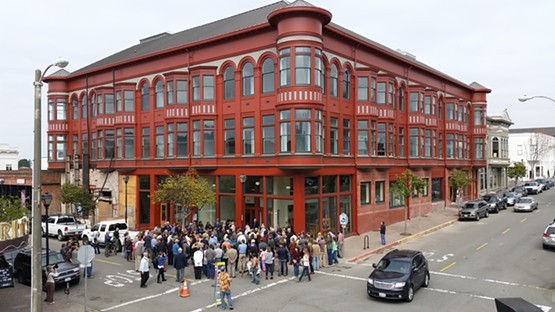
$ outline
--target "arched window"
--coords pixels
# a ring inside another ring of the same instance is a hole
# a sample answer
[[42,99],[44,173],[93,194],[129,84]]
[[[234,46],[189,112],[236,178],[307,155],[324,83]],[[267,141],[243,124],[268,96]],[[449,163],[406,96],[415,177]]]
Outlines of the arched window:
[[344,71],[343,76],[343,98],[346,99],[350,99],[350,72],[348,68],[347,67]]
[[492,158],[499,158],[499,139],[496,137],[495,136],[492,140]]
[[97,113],[97,104],[96,95],[94,92],[91,97],[91,117],[96,117]]
[[235,85],[234,75],[234,71],[232,67],[228,65],[224,71],[224,99],[233,99],[234,97]]
[[82,102],[81,107],[81,118],[83,119],[87,119],[88,117],[88,100],[86,95],[83,95],[81,102]]
[[254,95],[254,76],[253,65],[249,62],[248,62],[243,66],[242,75],[242,84],[243,96],[250,96]]
[[332,64],[330,74],[330,95],[336,97],[338,96],[338,70],[336,65],[334,64]]
[[141,106],[143,111],[149,110],[149,89],[148,82],[147,84],[146,82],[142,84],[141,91]]
[[72,119],[74,120],[78,120],[79,118],[79,110],[78,101],[77,97],[74,97],[72,101]]
[[265,93],[269,93],[274,92],[274,84],[275,86],[274,77],[274,63],[273,59],[269,58],[266,58],[263,63],[262,68],[262,92]]
[[404,104],[405,99],[404,94],[404,89],[405,88],[401,87],[399,89],[399,97],[398,110],[402,112],[404,111],[405,103]]
[[164,104],[164,89],[163,82],[160,80],[159,79],[156,83],[155,88],[155,107],[158,108],[163,108]]

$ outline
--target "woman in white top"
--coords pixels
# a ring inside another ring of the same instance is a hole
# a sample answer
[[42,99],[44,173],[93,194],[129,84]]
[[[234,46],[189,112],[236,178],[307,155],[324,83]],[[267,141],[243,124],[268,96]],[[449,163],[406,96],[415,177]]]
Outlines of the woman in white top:
[[194,264],[194,269],[195,279],[199,281],[202,277],[202,270],[204,257],[204,253],[201,247],[198,250],[194,252],[193,256]]
[[47,270],[46,287],[47,296],[45,300],[45,301],[50,303],[51,304],[55,303],[54,302],[54,297],[53,299],[55,288],[55,276],[57,276],[57,265],[53,265],[55,266],[48,266]]
[[310,260],[310,254],[308,248],[305,248],[303,251],[304,254],[303,255],[301,262],[303,269],[298,281],[300,282],[305,274],[308,276],[309,281],[311,281],[310,272],[309,274]]

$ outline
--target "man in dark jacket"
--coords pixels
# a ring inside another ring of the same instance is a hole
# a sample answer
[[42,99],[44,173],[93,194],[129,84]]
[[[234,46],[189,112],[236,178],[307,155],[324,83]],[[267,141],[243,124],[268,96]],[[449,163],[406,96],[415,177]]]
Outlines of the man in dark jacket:
[[178,254],[174,256],[173,263],[176,270],[176,281],[180,283],[183,282],[184,278],[184,269],[186,265],[186,258],[181,247],[178,250]]

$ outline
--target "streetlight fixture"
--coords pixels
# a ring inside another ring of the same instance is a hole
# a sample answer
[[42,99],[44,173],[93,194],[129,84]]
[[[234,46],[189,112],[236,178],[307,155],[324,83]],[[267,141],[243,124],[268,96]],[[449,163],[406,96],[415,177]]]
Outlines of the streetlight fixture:
[[45,194],[41,196],[41,201],[45,208],[45,214],[46,218],[45,227],[46,247],[46,264],[48,267],[49,263],[49,241],[48,236],[49,238],[48,221],[49,215],[48,211],[52,201],[53,197],[53,195],[46,192]]
[[245,174],[241,174],[239,177],[240,181],[242,185],[241,207],[241,222],[243,227],[245,226],[244,222],[245,198],[245,184],[247,180],[247,176]]
[[123,180],[125,184],[125,211],[124,215],[126,225],[127,224],[128,210],[128,198],[127,193],[128,195],[128,191],[127,184],[128,186],[129,177],[128,175],[124,175],[123,178]]
[[49,69],[54,66],[61,68],[65,68],[69,62],[64,59],[58,59],[46,67],[42,74],[39,69],[35,70],[34,91],[35,91],[34,104],[34,150],[32,187],[33,189],[32,224],[32,267],[31,290],[31,312],[41,312],[42,280],[42,267],[41,256],[42,252],[41,223],[41,214],[40,203],[41,193],[40,189],[41,185],[41,110],[41,101],[43,81],[44,76]]
[[541,98],[549,100],[553,102],[555,102],[555,99],[547,96],[537,95],[539,96],[530,96],[524,95],[520,97],[517,99],[521,102],[525,102],[529,100],[531,100],[537,98]]

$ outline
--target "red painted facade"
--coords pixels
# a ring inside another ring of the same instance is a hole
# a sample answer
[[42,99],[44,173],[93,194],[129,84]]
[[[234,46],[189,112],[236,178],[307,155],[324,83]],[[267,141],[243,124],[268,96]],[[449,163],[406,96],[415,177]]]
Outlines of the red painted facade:
[[[346,232],[360,233],[377,229],[382,220],[389,224],[404,219],[404,201],[399,205],[389,191],[389,184],[407,168],[430,183],[425,193],[410,199],[410,216],[417,216],[419,204],[423,213],[448,204],[454,197],[448,186],[449,173],[455,169],[467,170],[475,180],[464,195],[476,195],[476,171],[485,166],[484,148],[486,132],[485,118],[488,89],[476,84],[466,85],[411,58],[375,44],[330,22],[332,13],[320,8],[302,5],[302,0],[289,5],[283,2],[267,16],[267,22],[157,51],[138,57],[128,57],[94,66],[64,76],[47,77],[51,115],[49,122],[49,170],[63,170],[65,155],[81,155],[88,149],[92,168],[111,174],[131,176],[129,193],[133,194],[131,219],[135,228],[150,228],[164,221],[177,221],[178,208],[153,203],[150,199],[160,177],[183,172],[192,166],[213,183],[218,203],[200,216],[213,223],[216,218],[235,219],[241,226],[255,218],[270,226],[291,226],[297,231],[339,230],[339,213],[350,215]],[[120,194],[124,186],[120,179],[113,192]],[[239,175],[247,175],[247,181],[242,185]]]

